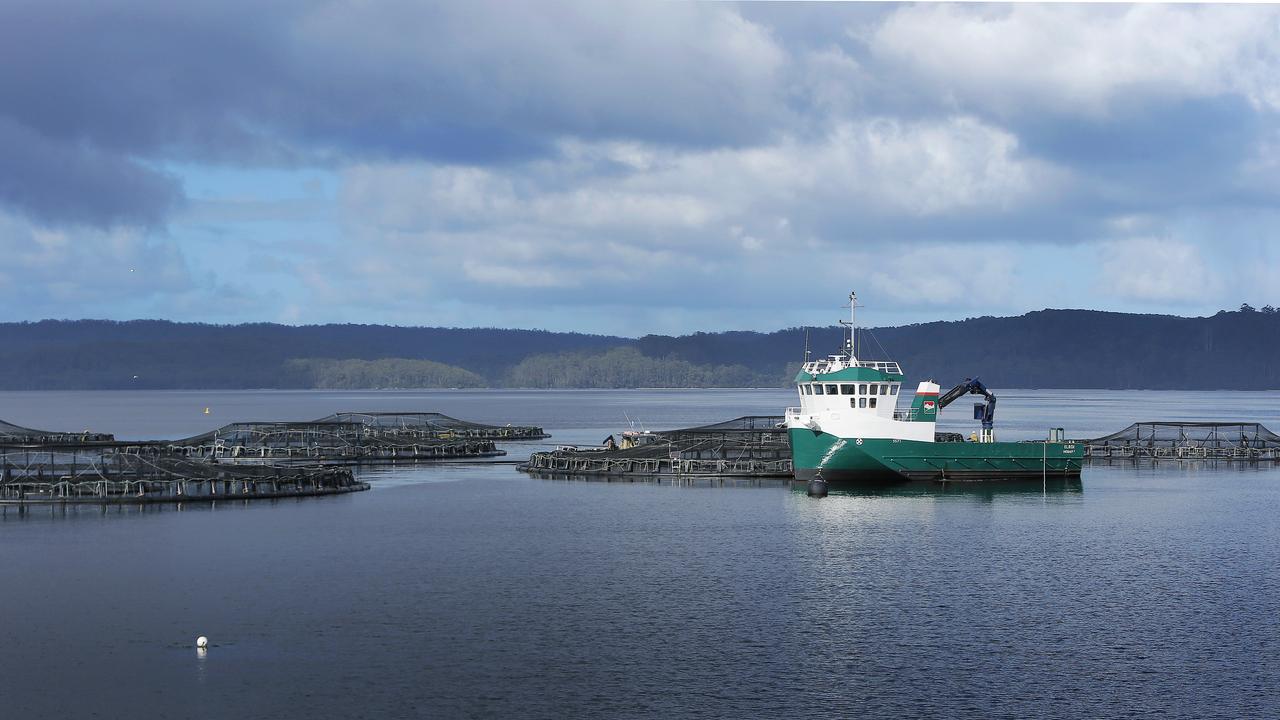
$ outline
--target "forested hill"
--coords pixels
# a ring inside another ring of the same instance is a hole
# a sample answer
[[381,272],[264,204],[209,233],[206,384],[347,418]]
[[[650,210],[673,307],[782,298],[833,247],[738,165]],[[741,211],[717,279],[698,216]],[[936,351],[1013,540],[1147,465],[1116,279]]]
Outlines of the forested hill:
[[237,388],[286,388],[330,386],[312,379],[317,364],[290,362],[296,360],[335,359],[346,360],[423,359],[461,368],[485,378],[497,378],[525,357],[545,353],[603,350],[630,342],[626,338],[520,330],[392,327],[375,325],[332,325],[290,326],[264,323],[224,326],[149,320],[123,322],[84,320],[0,324],[0,386],[6,389]]
[[[859,332],[859,357],[866,360],[887,359],[897,360],[910,379],[933,378],[945,384],[979,375],[991,387],[1024,388],[1192,389],[1280,389],[1280,312],[1244,310],[1194,318],[1078,310],[1042,310],[1015,317],[990,317],[872,329]],[[842,328],[788,329],[770,334],[738,333],[696,334],[682,337],[646,336],[635,342],[645,355],[678,357],[695,363],[752,357],[752,367],[775,366],[802,358],[806,332],[815,357],[836,351],[842,342]]]
[[[841,328],[790,329],[771,333],[735,332],[631,338],[524,330],[415,328],[362,325],[289,326],[270,324],[225,326],[159,321],[117,322],[84,320],[0,324],[0,389],[473,387],[488,386],[542,387],[785,386],[803,354],[806,333],[815,357],[838,350]],[[866,330],[859,334],[859,355],[864,359],[893,359],[901,363],[910,381],[932,377],[945,385],[973,375],[995,388],[1254,389],[1280,389],[1280,313],[1247,309],[1200,318],[1046,309],[1017,317],[987,317]]]

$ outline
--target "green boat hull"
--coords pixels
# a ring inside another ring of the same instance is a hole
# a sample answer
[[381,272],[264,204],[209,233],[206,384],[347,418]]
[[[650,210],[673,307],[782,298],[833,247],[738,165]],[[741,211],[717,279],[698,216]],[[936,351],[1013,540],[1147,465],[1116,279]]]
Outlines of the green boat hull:
[[791,428],[788,433],[792,450],[794,471],[797,479],[807,481],[819,475],[827,482],[897,482],[905,480],[985,481],[989,480],[1079,477],[1083,461],[1084,447],[1073,443],[1031,442],[931,442],[891,439],[862,439],[842,438],[805,428]]

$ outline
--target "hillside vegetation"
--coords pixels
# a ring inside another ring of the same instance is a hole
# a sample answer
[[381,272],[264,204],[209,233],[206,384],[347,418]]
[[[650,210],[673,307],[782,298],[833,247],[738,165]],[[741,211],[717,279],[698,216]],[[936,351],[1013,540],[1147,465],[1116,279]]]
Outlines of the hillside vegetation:
[[543,354],[527,358],[515,366],[509,374],[507,384],[516,387],[543,388],[619,388],[652,387],[688,388],[697,387],[777,387],[785,383],[781,371],[775,373],[757,372],[743,365],[723,365],[697,364],[674,357],[647,357],[634,347],[619,347],[600,354],[576,353]]
[[286,362],[287,372],[294,373],[297,384],[306,387],[324,389],[391,389],[414,388],[474,388],[487,386],[485,379],[469,370],[432,361],[401,358],[387,358],[376,360],[297,359]]

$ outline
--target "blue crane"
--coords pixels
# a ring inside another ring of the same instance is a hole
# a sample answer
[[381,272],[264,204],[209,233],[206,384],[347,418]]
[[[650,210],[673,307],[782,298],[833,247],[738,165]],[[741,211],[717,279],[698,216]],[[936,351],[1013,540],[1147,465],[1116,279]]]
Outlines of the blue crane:
[[974,407],[974,419],[981,420],[984,436],[989,436],[993,429],[996,398],[978,378],[967,378],[938,398],[938,409],[940,410],[966,394],[976,394],[981,395],[986,399],[986,403],[976,403]]

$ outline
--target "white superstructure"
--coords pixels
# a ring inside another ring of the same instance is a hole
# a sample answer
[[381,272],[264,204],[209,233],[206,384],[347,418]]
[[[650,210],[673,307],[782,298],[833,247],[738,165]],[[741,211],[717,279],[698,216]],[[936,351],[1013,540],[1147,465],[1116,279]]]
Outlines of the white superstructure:
[[855,293],[850,293],[850,320],[841,322],[850,328],[844,351],[819,360],[805,362],[796,378],[800,406],[787,408],[785,422],[788,428],[806,428],[845,438],[885,438],[933,442],[939,385],[929,381],[919,383],[911,408],[897,409],[903,375],[898,363],[889,361],[859,361],[855,355],[854,313],[857,306]]

